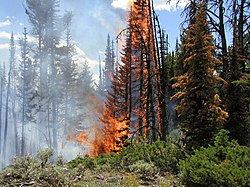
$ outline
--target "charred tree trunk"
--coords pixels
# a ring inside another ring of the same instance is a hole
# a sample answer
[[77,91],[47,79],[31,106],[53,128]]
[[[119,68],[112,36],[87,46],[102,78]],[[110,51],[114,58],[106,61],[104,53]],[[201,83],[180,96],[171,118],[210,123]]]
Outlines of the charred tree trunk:
[[[157,52],[157,59],[156,57],[154,58],[158,61],[156,68],[159,70],[157,71],[158,81],[157,79],[159,94],[158,93],[159,113],[159,120],[160,124],[159,124],[161,135],[161,140],[166,141],[166,137],[168,134],[168,125],[167,112],[166,93],[167,83],[166,85],[167,74],[167,70],[164,57],[165,57],[164,50],[164,39],[163,32],[160,27],[160,24],[158,18],[154,12],[154,21],[155,41]],[[157,30],[159,35],[160,41],[160,47],[159,47],[157,39]]]
[[166,136],[169,134],[168,129],[169,124],[167,116],[167,104],[166,100],[167,96],[167,86],[166,82],[167,76],[167,69],[164,57],[164,37],[161,35],[163,34],[160,30],[160,44],[161,62],[160,80],[161,82],[161,90],[159,98],[160,102],[161,113],[160,117],[162,121],[161,126],[161,137],[163,141],[166,141]]
[[241,69],[242,73],[245,73],[246,71],[245,57],[244,48],[244,22],[246,22],[245,18],[244,17],[244,8],[246,1],[247,0],[241,0],[239,6],[239,10],[238,27],[238,34],[239,50],[239,54],[241,59],[242,57],[241,64]]
[[221,38],[222,56],[223,69],[222,72],[222,79],[223,77],[226,81],[227,80],[229,64],[228,57],[227,45],[225,29],[224,22],[224,9],[223,5],[224,1],[222,0],[221,0],[219,6],[219,33]]
[[143,74],[144,69],[144,65],[142,52],[141,53],[140,71],[140,79],[139,88],[140,86],[139,91],[139,112],[138,110],[139,114],[139,126],[138,128],[140,129],[139,134],[141,136],[145,136],[144,131],[143,133],[143,128],[142,128],[144,124],[143,125],[144,111],[143,113],[144,109],[144,100],[143,102],[144,95],[143,90],[144,80],[143,82],[144,76],[144,72]]

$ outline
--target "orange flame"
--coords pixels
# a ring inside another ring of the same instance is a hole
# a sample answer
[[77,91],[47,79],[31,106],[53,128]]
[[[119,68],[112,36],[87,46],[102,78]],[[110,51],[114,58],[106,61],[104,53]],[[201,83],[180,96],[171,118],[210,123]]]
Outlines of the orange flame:
[[88,155],[90,157],[94,157],[104,153],[107,154],[114,152],[120,153],[121,149],[121,148],[124,144],[123,138],[129,136],[129,125],[128,121],[124,120],[120,122],[107,113],[105,115],[104,113],[105,119],[103,117],[101,121],[103,124],[102,126],[98,125],[93,126],[90,130],[89,132],[81,132],[75,136],[71,133],[68,134],[68,139],[74,142],[78,143],[82,145],[86,145],[90,146],[90,149]]
[[[101,119],[101,124],[95,125],[89,132],[85,133],[82,132],[75,136],[71,135],[68,136],[70,140],[86,145],[89,144],[90,146],[89,156],[92,157],[98,156],[99,154],[115,152],[119,153],[121,150],[121,148],[124,144],[124,138],[129,137],[129,133],[130,125],[129,121],[121,119],[114,117],[113,112],[105,109]],[[151,20],[150,9],[150,0],[130,0],[129,2],[132,7],[132,12],[129,16],[131,23],[132,30],[130,31],[132,36],[131,38],[132,42],[133,50],[135,51],[137,50],[144,55],[141,60],[141,54],[133,54],[132,61],[139,67],[141,62],[145,64],[145,54],[150,55],[147,60],[151,62],[153,61],[154,51],[154,34]],[[145,68],[146,64],[143,70],[142,69],[144,79],[147,80],[149,70]],[[138,110],[138,116],[145,116],[145,112],[142,108],[142,110]],[[142,50],[142,41],[143,40],[144,47]],[[143,118],[143,126],[146,122]],[[144,93],[142,97],[148,94]],[[140,74],[138,71],[138,77]],[[144,130],[147,131],[146,127]]]
[[81,132],[80,133],[76,135],[76,136],[71,133],[68,133],[67,139],[81,144],[83,145],[87,143],[88,141],[89,135],[87,133]]
[[110,112],[106,110],[106,112],[101,120],[103,124],[103,126],[96,129],[95,137],[93,141],[91,143],[91,148],[89,156],[94,157],[94,156],[98,156],[99,154],[115,152],[119,153],[121,150],[121,148],[124,144],[123,138],[129,136],[129,124],[127,120],[120,121],[113,117],[114,116]]

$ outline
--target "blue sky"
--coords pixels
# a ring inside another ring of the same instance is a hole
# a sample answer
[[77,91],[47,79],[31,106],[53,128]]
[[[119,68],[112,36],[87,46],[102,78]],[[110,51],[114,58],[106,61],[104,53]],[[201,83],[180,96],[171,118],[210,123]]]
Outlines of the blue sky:
[[[108,33],[110,34],[112,38],[115,38],[122,28],[126,27],[127,3],[131,0],[60,0],[60,12],[61,16],[66,10],[73,12],[72,38],[76,43],[77,49],[82,56],[86,56],[92,69],[93,73],[97,72],[99,54],[103,60],[103,57],[102,51],[104,51],[106,46],[106,41]],[[24,11],[23,4],[26,0],[0,0],[0,62],[8,62],[8,50],[10,33],[13,32],[16,40],[16,44],[18,44],[18,38],[20,38],[24,27],[27,27],[29,32],[31,27],[29,23],[28,18]],[[176,39],[179,35],[180,31],[179,26],[183,19],[180,16],[182,8],[176,9],[174,0],[171,5],[166,4],[166,0],[154,0],[155,7],[160,18],[162,28],[166,30],[169,35],[169,37],[171,48],[174,48]],[[183,0],[181,5],[182,7],[187,3]]]

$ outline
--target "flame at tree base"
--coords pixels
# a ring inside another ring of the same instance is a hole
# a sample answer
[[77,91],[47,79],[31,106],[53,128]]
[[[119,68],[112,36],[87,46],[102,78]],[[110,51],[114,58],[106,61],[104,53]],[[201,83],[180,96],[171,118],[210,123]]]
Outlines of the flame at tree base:
[[[125,96],[117,94],[115,92],[110,95],[109,102],[105,103],[106,108],[102,111],[106,111],[101,115],[100,125],[96,125],[87,133],[80,133],[75,136],[70,136],[69,139],[73,141],[81,144],[87,146],[91,147],[87,156],[94,157],[104,153],[108,154],[112,152],[120,153],[123,146],[126,144],[125,141],[129,136],[130,127],[130,123],[131,109],[129,112],[128,108],[129,104],[126,103],[122,109],[120,102],[128,102],[128,98],[122,98]],[[145,79],[149,79],[152,75],[158,73],[152,71],[155,69],[155,65],[151,64],[145,64],[148,62],[157,61],[153,59],[155,50],[154,45],[155,43],[154,38],[154,34],[152,25],[151,10],[151,5],[150,0],[129,0],[128,2],[130,3],[132,12],[129,13],[130,27],[131,36],[130,40],[133,50],[137,50],[137,51],[148,59],[141,58],[134,54],[130,54],[130,58],[133,62],[136,67],[141,67],[140,72],[135,72],[139,78],[143,78],[143,84],[147,85]],[[153,95],[148,96],[147,91],[140,94],[142,106],[136,115],[142,118],[142,124],[146,128],[140,129],[143,131],[143,135],[148,133],[149,129],[146,127],[147,121],[142,117],[146,116],[146,111],[144,107],[144,103],[147,97],[148,101],[154,100],[152,99],[148,99],[149,97],[153,97]],[[116,86],[121,86],[121,79],[117,79],[117,83]],[[116,99],[111,97],[119,95],[121,98]],[[141,47],[141,43],[139,43],[143,41],[144,47]],[[114,80],[110,77],[112,84]],[[146,86],[142,88],[143,91],[146,87]],[[149,53],[152,55],[145,55]],[[149,67],[148,69],[144,67]],[[124,87],[122,90],[126,89]],[[114,103],[118,101],[118,103]],[[120,110],[116,109],[119,108]]]
[[73,134],[68,134],[68,138],[69,140],[80,144],[84,146],[88,146],[91,148],[90,149],[86,156],[91,157],[95,157],[101,154],[110,154],[111,152],[120,153],[122,148],[125,144],[125,140],[129,137],[129,122],[125,120],[121,121],[121,122],[116,119],[109,116],[110,115],[105,115],[106,119],[101,121],[105,122],[104,123],[104,125],[96,125],[92,128],[91,128],[89,132],[81,132],[78,134],[74,136]]

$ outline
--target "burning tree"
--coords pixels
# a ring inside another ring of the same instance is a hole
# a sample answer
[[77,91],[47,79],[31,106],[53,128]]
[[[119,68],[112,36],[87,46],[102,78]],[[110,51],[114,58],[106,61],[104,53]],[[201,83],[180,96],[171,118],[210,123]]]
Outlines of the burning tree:
[[132,68],[132,92],[138,94],[133,94],[132,102],[133,106],[132,111],[135,111],[135,116],[138,115],[134,127],[135,129],[139,129],[139,135],[152,140],[156,140],[157,132],[157,128],[161,133],[161,137],[164,141],[168,131],[167,107],[166,102],[166,67],[164,58],[165,58],[166,53],[164,52],[165,48],[163,32],[160,27],[160,24],[153,7],[153,1],[145,0],[137,0],[132,4],[131,11],[129,15],[129,30],[131,34],[131,55],[132,57],[130,61]]
[[166,56],[163,31],[161,30],[160,25],[153,8],[153,2],[149,0],[135,0],[131,5],[131,10],[128,16],[128,28],[121,32],[118,37],[125,33],[126,41],[125,45],[121,54],[121,62],[117,63],[115,71],[111,81],[111,86],[107,93],[104,110],[100,119],[101,124],[96,129],[94,139],[91,144],[90,156],[95,156],[102,153],[120,152],[122,146],[126,145],[126,140],[133,131],[139,135],[151,141],[155,141],[158,134],[164,141],[168,132],[168,126],[166,98],[166,69],[165,54]]
[[[110,146],[108,152],[112,151],[119,151],[121,146],[125,145],[125,139],[128,138],[129,132],[133,130],[140,133],[137,134],[153,141],[157,139],[157,132],[161,132],[161,137],[164,140],[168,132],[167,121],[166,94],[166,84],[165,80],[166,68],[164,60],[165,53],[164,52],[165,46],[162,40],[158,44],[158,34],[163,40],[162,33],[158,19],[155,15],[152,2],[148,0],[137,0],[132,3],[128,18],[128,27],[126,30],[126,43],[124,47],[121,59],[121,63],[117,65],[116,71],[112,81],[111,89],[108,93],[106,102],[105,103],[105,111],[101,118],[101,122],[103,123],[103,139],[107,136],[105,143],[104,150],[106,146]],[[158,27],[155,26],[157,21]]]

